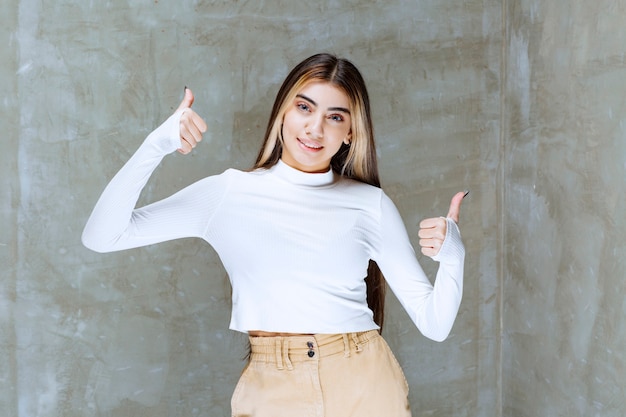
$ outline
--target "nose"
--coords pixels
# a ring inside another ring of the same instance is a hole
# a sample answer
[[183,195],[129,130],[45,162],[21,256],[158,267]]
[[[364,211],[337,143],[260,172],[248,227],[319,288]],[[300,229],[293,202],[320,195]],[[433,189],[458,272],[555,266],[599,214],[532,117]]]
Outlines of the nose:
[[305,127],[305,131],[308,136],[313,139],[321,139],[323,136],[323,121],[321,117],[316,117],[311,119]]

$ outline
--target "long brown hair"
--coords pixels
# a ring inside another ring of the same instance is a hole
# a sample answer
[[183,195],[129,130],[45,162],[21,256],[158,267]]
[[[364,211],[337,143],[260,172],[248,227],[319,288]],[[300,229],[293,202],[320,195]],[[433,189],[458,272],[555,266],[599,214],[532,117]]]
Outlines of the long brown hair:
[[[253,168],[268,168],[276,164],[282,155],[282,124],[285,113],[295,98],[297,93],[309,83],[322,81],[327,82],[343,91],[349,97],[351,118],[351,145],[343,144],[331,160],[331,168],[339,174],[352,179],[378,187],[380,186],[369,99],[365,83],[358,69],[349,61],[326,53],[311,56],[300,63],[289,73],[279,90],[270,115],[262,147]],[[375,262],[370,260],[366,280],[368,305],[374,315],[374,320],[382,329],[384,322],[384,312],[386,285],[383,275]]]

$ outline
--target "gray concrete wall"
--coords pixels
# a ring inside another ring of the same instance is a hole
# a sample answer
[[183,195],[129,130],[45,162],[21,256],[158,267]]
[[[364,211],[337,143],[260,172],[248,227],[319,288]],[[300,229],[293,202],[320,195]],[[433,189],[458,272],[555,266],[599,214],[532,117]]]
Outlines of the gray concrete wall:
[[625,2],[602,0],[591,2],[577,1],[524,0],[508,4],[506,108],[506,125],[502,159],[505,239],[504,312],[503,414],[507,416],[626,416],[626,336],[625,305],[626,208],[625,189],[626,169],[626,27],[626,6]]
[[[445,213],[453,193],[468,187],[473,191],[462,213],[468,251],[466,294],[457,323],[449,340],[440,345],[421,336],[391,296],[386,334],[404,368],[412,389],[411,400],[416,416],[463,416],[490,415],[497,400],[497,261],[496,171],[498,162],[501,26],[501,7],[498,1],[443,1],[341,2],[241,1],[201,2],[125,1],[106,2],[13,0],[3,3],[3,89],[7,89],[3,106],[2,198],[3,227],[1,253],[4,263],[0,304],[3,360],[1,408],[7,416],[227,416],[231,392],[243,365],[244,339],[228,330],[229,289],[223,269],[212,249],[201,241],[186,240],[108,255],[93,254],[80,245],[80,232],[101,190],[150,130],[168,116],[181,100],[183,85],[192,87],[196,95],[196,110],[208,120],[210,131],[201,146],[189,157],[168,156],[151,181],[141,201],[154,201],[198,179],[231,166],[247,169],[254,160],[276,90],[289,69],[306,55],[325,50],[351,58],[362,70],[371,90],[384,186],[398,204],[416,245],[419,219]],[[433,273],[435,264],[424,258],[424,266]]]
[[[462,211],[462,229],[467,249],[465,298],[450,339],[440,344],[422,338],[391,295],[385,334],[408,375],[414,416],[450,416],[625,415],[624,399],[624,231],[624,68],[624,7],[617,2],[479,1],[319,1],[315,5],[286,1],[159,2],[134,0],[106,2],[7,0],[0,7],[0,34],[6,48],[0,48],[3,134],[0,170],[0,263],[0,409],[6,416],[228,416],[230,395],[243,364],[244,338],[227,330],[230,292],[224,272],[213,250],[201,241],[185,240],[102,256],[84,249],[78,240],[85,221],[102,188],[148,133],[179,104],[185,84],[197,94],[195,107],[211,126],[205,140],[190,156],[172,155],[165,160],[145,190],[142,203],[164,197],[195,180],[231,167],[248,168],[256,153],[276,89],[291,66],[313,52],[330,51],[352,59],[364,73],[372,96],[383,184],[400,209],[415,244],[419,219],[445,213],[452,193],[462,188],[473,190]],[[433,274],[436,265],[424,258],[423,267]]]
[[17,173],[17,140],[19,136],[19,119],[20,111],[17,98],[17,81],[16,76],[18,65],[16,32],[17,28],[17,11],[14,4],[1,3],[0,8],[0,42],[7,47],[0,48],[0,94],[2,100],[0,118],[3,133],[1,141],[3,149],[0,153],[0,352],[3,358],[0,362],[0,410],[14,410],[17,403],[17,391],[14,384],[17,378],[15,323],[15,311],[18,259],[17,237],[18,233],[17,219],[19,202],[19,177]]

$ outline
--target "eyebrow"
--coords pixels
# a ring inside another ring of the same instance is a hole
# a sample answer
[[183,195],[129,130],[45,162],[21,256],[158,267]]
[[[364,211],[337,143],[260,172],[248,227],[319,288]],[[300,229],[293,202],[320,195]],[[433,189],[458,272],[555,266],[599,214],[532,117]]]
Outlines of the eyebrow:
[[[343,112],[349,114],[350,114],[350,112],[347,108],[341,107],[329,107],[328,110],[331,111],[336,111]],[[319,106],[318,105],[315,101],[308,97],[302,94],[297,94],[296,97],[303,99],[307,101],[308,101],[315,106]]]

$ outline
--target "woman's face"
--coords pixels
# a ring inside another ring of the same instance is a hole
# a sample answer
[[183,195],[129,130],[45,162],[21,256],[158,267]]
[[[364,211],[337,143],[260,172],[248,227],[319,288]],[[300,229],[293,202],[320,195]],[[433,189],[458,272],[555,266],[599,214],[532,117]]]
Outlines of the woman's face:
[[341,90],[327,82],[313,82],[306,85],[299,91],[284,116],[282,129],[283,143],[283,149],[281,158],[287,165],[304,172],[316,173],[328,171],[331,159],[337,152],[343,143],[348,144],[351,138],[351,119],[348,96]]

